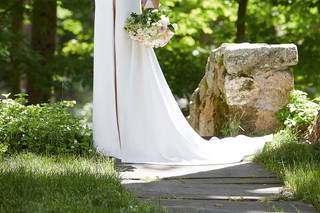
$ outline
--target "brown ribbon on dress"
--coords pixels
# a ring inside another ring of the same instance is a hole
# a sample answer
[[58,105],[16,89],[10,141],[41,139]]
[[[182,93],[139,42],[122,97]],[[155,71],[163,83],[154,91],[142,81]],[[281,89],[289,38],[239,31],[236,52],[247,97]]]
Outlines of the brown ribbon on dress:
[[117,65],[116,48],[116,0],[113,0],[113,40],[114,58],[114,74],[115,92],[115,99],[116,115],[117,127],[119,140],[120,150],[122,147],[120,133],[118,110],[118,105],[117,82]]

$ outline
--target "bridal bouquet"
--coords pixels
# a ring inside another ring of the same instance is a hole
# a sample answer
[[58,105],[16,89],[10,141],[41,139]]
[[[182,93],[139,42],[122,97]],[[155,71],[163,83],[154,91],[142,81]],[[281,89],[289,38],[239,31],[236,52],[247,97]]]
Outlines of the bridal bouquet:
[[145,46],[152,47],[156,48],[165,46],[170,40],[173,36],[176,28],[176,24],[170,23],[169,18],[156,9],[146,9],[140,14],[133,13],[127,18],[124,29],[128,32],[130,38],[140,43]]

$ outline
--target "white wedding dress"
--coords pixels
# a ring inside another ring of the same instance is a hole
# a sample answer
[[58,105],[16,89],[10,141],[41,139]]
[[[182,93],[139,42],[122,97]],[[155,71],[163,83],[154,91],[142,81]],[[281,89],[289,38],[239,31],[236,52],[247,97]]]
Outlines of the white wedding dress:
[[94,104],[93,119],[94,141],[97,150],[103,154],[119,158],[124,162],[178,165],[193,165],[231,163],[241,161],[245,156],[253,154],[263,148],[265,142],[271,140],[270,136],[251,138],[244,136],[220,139],[214,137],[209,141],[205,140],[197,134],[189,124],[180,110],[162,72],[153,49],[142,46],[128,38],[127,34],[123,29],[126,18],[133,12],[141,13],[141,0],[96,0],[95,27],[94,76]]

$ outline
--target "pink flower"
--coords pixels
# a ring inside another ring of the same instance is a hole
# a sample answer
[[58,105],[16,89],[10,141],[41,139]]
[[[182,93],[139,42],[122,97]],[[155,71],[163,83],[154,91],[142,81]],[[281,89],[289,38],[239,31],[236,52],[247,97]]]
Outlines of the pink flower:
[[159,28],[159,33],[161,33],[161,34],[165,32],[166,32],[167,28],[168,27],[162,26]]
[[162,42],[161,43],[160,47],[164,47],[171,39],[174,35],[174,33],[172,31],[168,30],[163,38]]

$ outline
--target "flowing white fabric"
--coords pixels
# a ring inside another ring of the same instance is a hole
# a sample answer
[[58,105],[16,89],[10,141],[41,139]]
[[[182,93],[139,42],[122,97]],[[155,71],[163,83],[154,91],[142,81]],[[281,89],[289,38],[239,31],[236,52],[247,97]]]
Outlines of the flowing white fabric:
[[94,116],[93,114],[94,142],[97,150],[106,155],[113,156],[120,159],[124,162],[181,165],[217,164],[239,162],[246,156],[253,154],[262,149],[266,141],[270,140],[271,136],[252,138],[241,136],[221,139],[213,138],[209,141],[205,140],[197,134],[189,124],[180,110],[159,66],[156,56],[152,48],[144,47],[129,39],[127,34],[123,29],[126,18],[133,12],[140,13],[141,9],[140,0],[96,0],[95,27],[94,76]]

